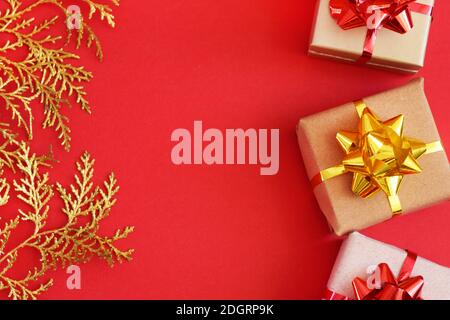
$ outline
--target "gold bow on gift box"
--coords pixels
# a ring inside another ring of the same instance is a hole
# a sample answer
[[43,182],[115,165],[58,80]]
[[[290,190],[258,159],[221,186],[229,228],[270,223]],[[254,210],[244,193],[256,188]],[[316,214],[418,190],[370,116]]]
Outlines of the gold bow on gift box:
[[355,194],[363,198],[369,197],[381,190],[387,195],[393,215],[401,213],[402,209],[398,194],[400,186],[405,175],[421,173],[422,170],[417,160],[423,155],[443,151],[442,143],[438,141],[427,144],[416,139],[408,138],[403,136],[404,116],[400,115],[386,121],[381,121],[362,100],[354,103],[360,119],[358,132],[341,131],[337,133],[336,137],[340,145],[346,154],[341,164],[321,171],[311,181],[314,187],[327,180],[348,172],[353,172],[352,190]]

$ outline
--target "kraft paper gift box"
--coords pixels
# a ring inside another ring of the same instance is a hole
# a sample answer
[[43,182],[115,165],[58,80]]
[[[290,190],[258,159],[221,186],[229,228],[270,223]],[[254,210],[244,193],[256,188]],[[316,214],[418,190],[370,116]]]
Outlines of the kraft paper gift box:
[[[371,66],[411,73],[415,73],[423,67],[427,45],[429,32],[432,20],[431,15],[416,12],[412,12],[411,16],[413,24],[413,28],[404,34],[399,33],[385,28],[378,30],[376,39],[374,45],[373,56],[366,64]],[[365,26],[347,30],[342,29],[331,15],[329,5],[330,0],[318,0],[316,14],[313,26],[309,50],[309,55],[350,62],[355,62],[361,57],[367,32],[367,27]],[[435,0],[420,0],[416,3],[427,5],[433,7]]]
[[[327,219],[330,226],[338,236],[353,231],[360,230],[392,218],[393,214],[385,193],[380,191],[371,197],[365,199],[352,193],[352,173],[346,173],[325,181],[314,187],[314,193],[320,207]],[[308,176],[311,181],[323,170],[341,164],[345,155],[335,138],[339,130],[358,131],[359,118],[354,103],[350,102],[341,106],[331,109],[300,119],[297,128],[298,141]],[[424,79],[418,78],[401,87],[362,99],[370,109],[384,121],[400,114],[404,114],[404,136],[419,139],[427,143],[441,140],[432,114],[424,92]],[[405,175],[399,190],[399,196],[403,210],[402,215],[448,200],[450,196],[450,173],[447,156],[444,150],[422,156],[418,161],[423,173]]]
[[[381,263],[385,263],[389,266],[395,278],[397,277],[407,256],[407,252],[403,249],[375,240],[355,232],[349,235],[342,245],[327,285],[327,292],[325,299],[336,299],[332,293],[336,293],[351,299],[355,299],[354,291],[352,285],[352,281],[357,277],[367,281],[369,275],[367,269],[371,266],[375,266]],[[412,268],[411,277],[422,276],[424,282],[421,295],[421,298],[425,300],[450,300],[450,269],[432,262],[423,258],[418,255],[417,259]]]

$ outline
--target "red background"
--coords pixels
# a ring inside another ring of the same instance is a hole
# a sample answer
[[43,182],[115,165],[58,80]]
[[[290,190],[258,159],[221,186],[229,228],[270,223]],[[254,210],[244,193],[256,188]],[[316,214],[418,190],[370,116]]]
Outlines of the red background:
[[[92,24],[103,42],[105,61],[98,64],[91,50],[80,50],[82,61],[96,76],[87,87],[94,114],[90,117],[77,108],[67,110],[73,132],[73,148],[69,154],[54,146],[58,163],[51,172],[51,179],[71,183],[74,162],[84,150],[89,150],[97,161],[96,172],[100,179],[112,170],[117,174],[121,188],[118,203],[105,225],[107,231],[116,226],[136,225],[136,232],[122,245],[135,248],[134,261],[110,269],[99,259],[82,266],[82,290],[70,292],[66,287],[66,275],[63,269],[50,273],[56,284],[42,297],[48,299],[111,299],[320,299],[342,240],[331,234],[312,193],[296,142],[295,127],[299,118],[346,102],[403,84],[414,77],[306,57],[306,53],[314,9],[315,1],[233,0],[211,0],[171,1],[148,0],[144,1],[124,1],[116,12],[117,28],[112,30],[98,22]],[[280,128],[280,170],[277,176],[262,177],[257,166],[174,166],[171,161],[171,132],[178,127],[192,129],[194,120],[202,120],[205,128]],[[368,236],[416,251],[422,256],[450,267],[450,227],[448,218],[449,202],[364,230]],[[426,80],[426,90],[444,144],[450,145],[450,131],[448,123],[450,26],[445,13],[450,11],[450,1],[437,1],[425,67],[420,73]],[[36,151],[46,150],[49,144],[59,144],[52,131],[37,131],[33,145]]]

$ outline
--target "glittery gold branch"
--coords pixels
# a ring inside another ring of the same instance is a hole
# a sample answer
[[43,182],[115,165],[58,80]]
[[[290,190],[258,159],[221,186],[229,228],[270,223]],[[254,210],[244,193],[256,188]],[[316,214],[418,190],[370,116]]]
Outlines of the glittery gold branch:
[[[42,124],[43,128],[52,128],[57,132],[62,145],[66,150],[70,150],[70,129],[68,125],[68,119],[63,112],[64,107],[69,105],[69,98],[73,97],[77,104],[85,111],[91,113],[91,108],[87,99],[83,83],[89,82],[93,77],[92,73],[79,66],[73,64],[80,56],[62,49],[71,40],[73,32],[76,32],[76,49],[80,48],[84,40],[87,47],[95,46],[97,58],[103,60],[103,52],[99,39],[87,22],[97,16],[111,27],[115,26],[112,7],[120,5],[118,0],[110,0],[106,3],[102,3],[92,0],[72,0],[70,5],[77,3],[83,4],[90,10],[85,17],[81,14],[79,27],[73,30],[67,28],[67,35],[53,35],[52,31],[58,22],[65,23],[70,17],[70,13],[62,0],[37,0],[26,4],[19,0],[1,0],[8,8],[0,13],[0,35],[5,34],[15,40],[8,40],[0,43],[0,108],[4,108],[11,114],[11,118],[20,127],[24,129],[31,140],[33,136],[33,113],[32,102],[36,100],[44,107],[44,119]],[[58,8],[62,14],[46,20],[37,21],[32,15],[35,10],[45,6],[52,6]],[[11,58],[17,50],[25,48],[27,52],[26,56],[19,60]]]
[[[39,157],[31,153],[29,148],[25,143],[17,141],[8,129],[0,124],[0,134],[5,142],[0,148],[0,207],[6,205],[13,191],[27,209],[19,210],[19,214],[16,218],[6,222],[0,230],[0,291],[6,290],[10,299],[35,299],[50,288],[53,283],[52,279],[44,279],[48,270],[76,263],[86,263],[93,257],[103,258],[111,266],[117,262],[130,261],[134,250],[121,250],[116,245],[117,241],[126,238],[133,231],[133,227],[118,229],[113,236],[103,236],[99,234],[100,222],[108,216],[116,201],[115,196],[119,189],[116,179],[112,173],[102,186],[94,186],[92,179],[94,175],[94,161],[86,151],[77,164],[78,174],[75,175],[75,183],[66,188],[57,182],[55,190],[50,183],[48,173],[42,173],[43,167],[48,166],[49,157]],[[38,264],[30,268],[26,276],[19,278],[10,275],[22,250],[34,249],[41,255]],[[44,229],[49,216],[53,211],[49,200],[57,195],[63,201],[62,213],[67,217],[65,225],[56,229]],[[9,239],[20,223],[31,223],[34,227],[34,232],[28,238],[12,249],[5,250]],[[3,168],[15,169],[21,178],[10,183],[3,177]]]

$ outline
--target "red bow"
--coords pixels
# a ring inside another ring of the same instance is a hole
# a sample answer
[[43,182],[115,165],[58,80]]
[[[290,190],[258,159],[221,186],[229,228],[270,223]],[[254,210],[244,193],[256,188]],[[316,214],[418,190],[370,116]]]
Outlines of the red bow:
[[[409,252],[407,256],[398,277],[395,278],[390,268],[385,262],[378,265],[379,278],[377,280],[379,286],[373,288],[369,288],[368,282],[358,277],[354,279],[352,283],[356,300],[421,300],[421,292],[424,284],[424,280],[422,276],[411,277],[411,273],[418,256]],[[325,299],[330,300],[350,300],[349,298],[340,294],[327,290]]]
[[337,20],[338,25],[345,30],[366,26],[368,28],[362,56],[358,62],[363,63],[367,62],[372,56],[375,44],[378,29],[385,28],[401,34],[408,33],[413,27],[411,12],[416,12],[429,15],[432,15],[432,7],[430,6],[417,3],[416,0],[330,0],[329,6],[332,17]]

